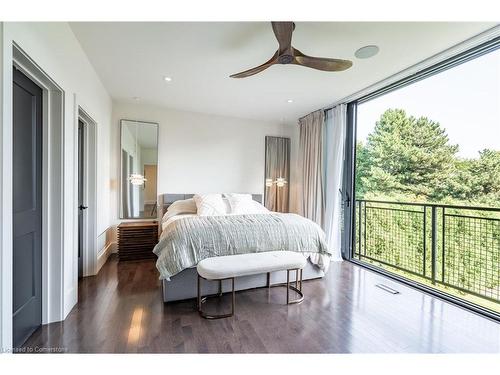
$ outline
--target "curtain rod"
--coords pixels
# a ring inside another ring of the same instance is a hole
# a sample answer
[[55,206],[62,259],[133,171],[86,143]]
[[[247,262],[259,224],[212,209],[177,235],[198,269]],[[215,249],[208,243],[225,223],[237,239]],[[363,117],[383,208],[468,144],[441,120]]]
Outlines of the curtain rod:
[[337,101],[327,106],[311,112],[299,118],[298,121],[317,111],[327,111],[340,104],[344,104],[361,98],[382,88],[412,75],[416,75],[420,71],[444,61],[447,59],[464,52],[470,49],[500,36],[500,25],[497,25],[481,33],[440,52],[414,65],[388,77]]

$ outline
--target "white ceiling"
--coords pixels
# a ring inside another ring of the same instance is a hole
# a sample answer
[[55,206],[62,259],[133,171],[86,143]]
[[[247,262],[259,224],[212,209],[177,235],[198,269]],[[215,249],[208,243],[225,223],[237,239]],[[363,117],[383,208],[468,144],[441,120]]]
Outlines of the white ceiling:
[[[304,53],[312,56],[331,57],[353,60],[353,68],[343,72],[324,72],[292,65],[278,65],[250,78],[232,79],[229,75],[261,64],[270,58],[278,47],[269,22],[250,23],[244,22],[227,23],[215,22],[191,23],[91,23],[71,23],[72,29],[111,96],[116,100],[133,101],[132,97],[139,97],[141,102],[182,110],[276,122],[295,123],[298,118],[366,87],[494,26],[494,23],[352,23],[338,22],[324,23],[298,22],[291,43]],[[371,59],[361,60],[354,58],[355,50],[370,43],[380,46],[380,53]],[[173,77],[169,84],[164,81],[163,76]],[[293,103],[287,103],[287,99],[293,99]]]

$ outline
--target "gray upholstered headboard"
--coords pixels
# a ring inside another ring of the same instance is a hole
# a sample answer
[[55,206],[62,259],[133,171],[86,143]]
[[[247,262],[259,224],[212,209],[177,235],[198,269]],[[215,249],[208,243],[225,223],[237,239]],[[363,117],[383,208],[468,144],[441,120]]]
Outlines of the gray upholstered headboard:
[[[158,195],[158,219],[161,224],[161,219],[170,205],[175,201],[187,199],[192,198],[195,194],[184,194],[168,193]],[[262,204],[262,198],[263,198],[262,194],[252,194],[252,199]]]

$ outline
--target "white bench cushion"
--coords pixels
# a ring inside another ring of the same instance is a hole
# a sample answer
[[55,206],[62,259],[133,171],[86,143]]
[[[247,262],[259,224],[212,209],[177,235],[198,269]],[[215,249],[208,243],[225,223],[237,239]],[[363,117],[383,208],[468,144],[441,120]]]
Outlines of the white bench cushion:
[[198,274],[206,279],[220,279],[259,274],[264,273],[292,269],[301,269],[305,267],[306,263],[306,258],[300,253],[288,251],[271,251],[267,252],[251,253],[226,256],[208,258],[203,260],[198,263],[197,268]]

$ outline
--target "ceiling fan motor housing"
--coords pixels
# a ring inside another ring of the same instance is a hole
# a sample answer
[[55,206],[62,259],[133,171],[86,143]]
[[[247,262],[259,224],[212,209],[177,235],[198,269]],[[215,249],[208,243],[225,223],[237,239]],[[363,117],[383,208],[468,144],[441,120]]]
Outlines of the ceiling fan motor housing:
[[278,57],[278,62],[281,64],[289,64],[293,61],[294,57],[291,55],[289,54],[285,54]]

